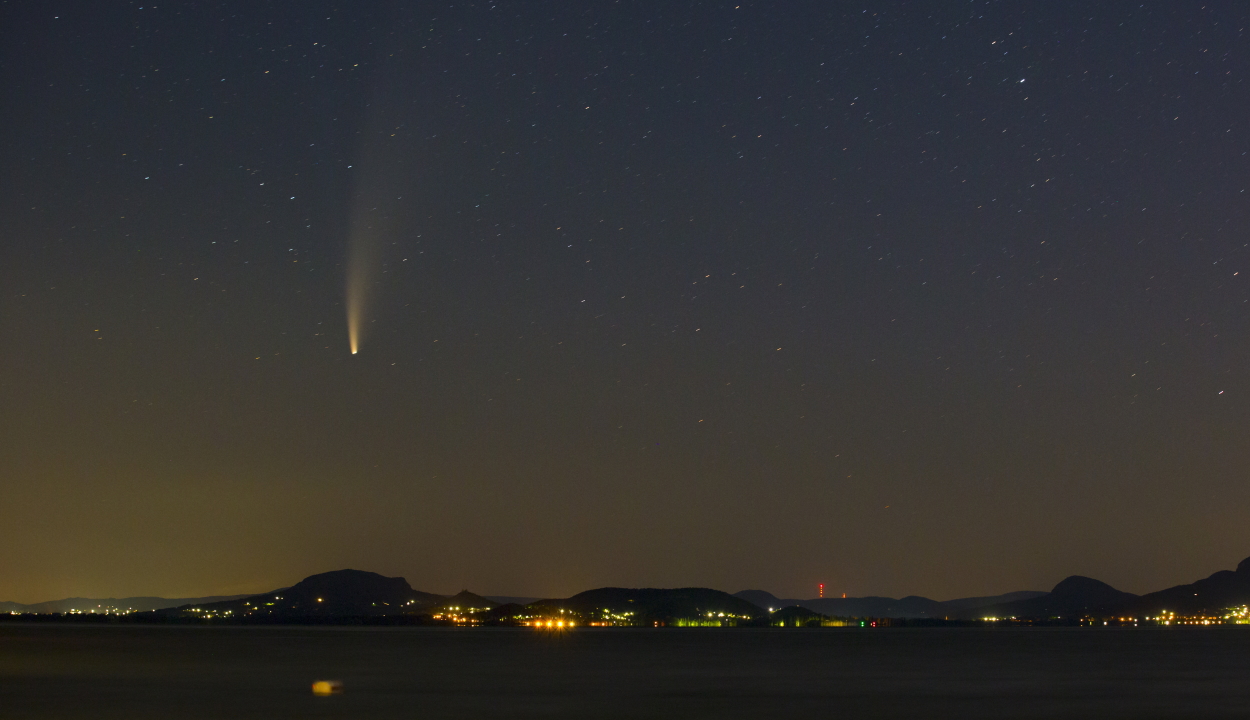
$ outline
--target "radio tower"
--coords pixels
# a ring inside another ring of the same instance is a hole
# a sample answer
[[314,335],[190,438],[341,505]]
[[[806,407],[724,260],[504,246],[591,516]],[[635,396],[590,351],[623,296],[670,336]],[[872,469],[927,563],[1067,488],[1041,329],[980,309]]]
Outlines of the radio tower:
[[819,598],[823,598],[824,596],[824,586],[823,582],[818,585]]

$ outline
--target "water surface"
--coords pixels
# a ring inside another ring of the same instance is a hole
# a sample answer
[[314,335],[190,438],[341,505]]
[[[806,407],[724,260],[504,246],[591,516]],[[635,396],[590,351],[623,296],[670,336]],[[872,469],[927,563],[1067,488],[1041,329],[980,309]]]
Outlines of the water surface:
[[[1059,629],[583,629],[556,635],[524,629],[169,627],[0,624],[0,718],[6,720],[143,719],[438,718],[1192,718],[1250,718],[1250,633],[1243,628]],[[309,688],[316,679],[342,680],[343,695],[314,697]]]

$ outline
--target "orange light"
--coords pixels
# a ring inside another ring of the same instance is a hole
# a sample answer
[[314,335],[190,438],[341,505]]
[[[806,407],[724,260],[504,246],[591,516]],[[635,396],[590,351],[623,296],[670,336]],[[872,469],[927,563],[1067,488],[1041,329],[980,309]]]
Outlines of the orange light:
[[335,680],[321,680],[312,683],[312,694],[320,696],[325,696],[342,693],[342,682]]

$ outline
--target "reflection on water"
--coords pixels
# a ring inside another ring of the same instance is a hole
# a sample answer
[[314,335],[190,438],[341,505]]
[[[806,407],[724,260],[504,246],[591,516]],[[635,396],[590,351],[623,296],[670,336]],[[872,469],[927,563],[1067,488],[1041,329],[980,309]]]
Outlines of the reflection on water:
[[312,691],[314,695],[324,696],[342,693],[342,682],[335,680],[319,680],[312,683]]
[[[553,635],[524,629],[97,627],[0,624],[0,716],[5,720],[124,719],[441,718],[754,718],[808,717],[887,718],[1153,718],[1250,717],[1250,633],[1242,628],[1103,630],[1080,629],[704,630],[581,629]],[[340,681],[343,693],[313,694],[310,684],[326,677]]]

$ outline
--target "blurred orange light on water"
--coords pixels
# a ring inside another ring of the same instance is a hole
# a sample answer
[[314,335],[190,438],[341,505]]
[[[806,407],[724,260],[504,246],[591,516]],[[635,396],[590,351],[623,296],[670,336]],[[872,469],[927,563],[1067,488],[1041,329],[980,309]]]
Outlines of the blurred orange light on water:
[[314,695],[325,696],[342,693],[342,682],[335,680],[317,680],[312,685],[312,691]]

